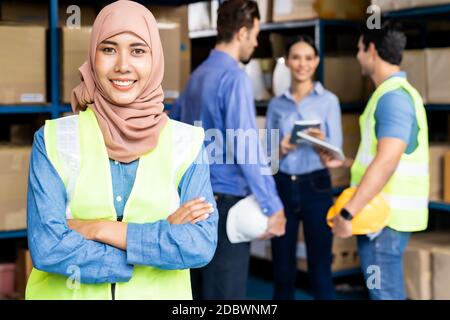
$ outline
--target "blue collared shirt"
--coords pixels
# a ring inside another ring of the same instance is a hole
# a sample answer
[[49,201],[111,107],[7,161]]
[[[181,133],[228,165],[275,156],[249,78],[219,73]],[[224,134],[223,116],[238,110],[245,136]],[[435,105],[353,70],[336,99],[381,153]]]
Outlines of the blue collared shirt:
[[[273,176],[260,173],[266,172],[263,161],[253,162],[236,161],[236,155],[232,164],[226,161],[226,156],[235,155],[239,144],[244,139],[237,139],[226,135],[226,130],[231,129],[234,133],[238,129],[245,131],[257,133],[256,116],[251,80],[239,66],[238,62],[226,53],[218,50],[212,50],[209,56],[193,73],[184,91],[174,105],[170,114],[171,118],[190,124],[200,120],[202,125],[206,132],[205,144],[210,161],[211,183],[214,192],[240,196],[244,196],[253,193],[265,214],[270,215],[284,208],[278,196]],[[257,146],[257,150],[241,150],[249,157],[262,154],[262,148],[257,141],[258,137],[249,137]],[[221,138],[217,139],[215,133],[220,133]],[[216,161],[219,157],[222,163]]]
[[[78,233],[68,228],[66,221],[66,211],[67,196],[64,184],[47,156],[42,127],[35,135],[30,162],[27,215],[28,241],[34,267],[46,272],[70,276],[74,265],[80,269],[81,283],[105,283],[126,282],[130,280],[135,265],[144,265],[164,269],[183,269],[204,266],[212,259],[217,243],[218,214],[209,179],[209,168],[207,164],[199,164],[198,160],[187,169],[179,185],[178,191],[182,204],[201,195],[214,205],[215,212],[206,220],[193,224],[169,224],[167,220],[160,220],[153,223],[139,224],[129,222],[127,236],[127,251],[121,250],[109,245],[86,239]],[[128,164],[110,161],[113,189],[117,215],[121,216],[135,179],[138,160]],[[204,150],[197,157],[203,156]]]
[[[326,135],[326,140],[330,143],[340,148],[342,147],[341,113],[338,98],[331,92],[323,88],[320,82],[316,82],[311,93],[305,97],[298,103],[294,99],[289,90],[280,96],[273,98],[269,104],[266,119],[266,125],[268,130],[273,129],[280,129],[280,141],[285,136],[291,134],[295,121],[302,120],[321,120],[321,129]],[[281,159],[280,170],[286,174],[297,175],[308,173],[318,170],[325,168],[324,167],[317,152],[309,144],[301,143],[298,148],[291,152]],[[275,150],[279,146],[273,146],[268,143],[269,150]]]

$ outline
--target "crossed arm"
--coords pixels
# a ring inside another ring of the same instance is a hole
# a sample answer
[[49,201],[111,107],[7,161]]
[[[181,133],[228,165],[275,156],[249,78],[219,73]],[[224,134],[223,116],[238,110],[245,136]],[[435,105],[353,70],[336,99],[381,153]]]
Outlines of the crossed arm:
[[[209,180],[209,167],[191,166],[185,174],[179,188],[181,203],[185,203],[200,196],[205,197],[207,202],[212,203],[214,211],[207,219],[193,223],[182,223],[194,217],[201,218],[202,214],[186,216],[186,207],[166,220],[159,220],[154,223],[138,224],[131,223],[125,224],[106,224],[99,222],[98,226],[102,226],[95,233],[97,237],[110,237],[110,232],[115,232],[116,228],[120,228],[119,236],[115,236],[102,242],[93,240],[70,228],[65,215],[67,197],[63,182],[49,160],[46,153],[42,127],[35,135],[30,163],[27,213],[28,241],[34,267],[42,271],[68,276],[73,266],[77,266],[81,272],[81,283],[109,283],[130,281],[134,265],[146,265],[164,269],[182,269],[202,266],[208,263],[214,254],[217,242],[217,229],[218,215]],[[209,207],[203,202],[202,211]]]

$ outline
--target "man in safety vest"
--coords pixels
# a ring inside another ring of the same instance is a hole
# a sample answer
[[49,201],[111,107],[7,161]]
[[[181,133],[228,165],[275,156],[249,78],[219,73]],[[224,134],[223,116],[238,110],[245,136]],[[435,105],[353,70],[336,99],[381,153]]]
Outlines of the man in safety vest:
[[387,202],[390,210],[390,220],[387,226],[377,233],[358,236],[358,250],[363,271],[371,299],[405,299],[403,276],[403,254],[408,242],[411,232],[419,231],[427,229],[428,213],[429,175],[428,133],[426,113],[421,96],[406,79],[406,73],[401,71],[399,66],[406,43],[406,36],[391,21],[385,21],[380,29],[364,30],[359,40],[357,58],[361,66],[363,74],[370,77],[376,87],[360,119],[361,141],[357,155],[351,169],[351,185],[357,187],[357,191],[338,215],[334,218],[333,233],[339,237],[348,237],[352,235],[352,219],[372,198],[381,193]]

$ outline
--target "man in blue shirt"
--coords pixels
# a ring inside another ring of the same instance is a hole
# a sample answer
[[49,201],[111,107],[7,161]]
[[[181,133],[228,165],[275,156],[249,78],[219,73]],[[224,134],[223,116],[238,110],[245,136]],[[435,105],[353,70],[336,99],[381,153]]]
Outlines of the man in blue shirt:
[[[245,299],[250,250],[249,242],[231,244],[227,236],[226,222],[229,209],[240,200],[251,193],[255,196],[263,212],[269,217],[267,230],[263,237],[267,238],[284,235],[285,218],[282,204],[277,194],[272,175],[264,175],[263,165],[249,161],[238,161],[242,152],[250,158],[261,151],[257,135],[230,136],[229,132],[257,132],[255,109],[251,81],[239,66],[239,62],[248,63],[257,44],[257,38],[259,31],[259,12],[256,2],[247,0],[230,0],[223,3],[218,9],[217,32],[217,43],[207,59],[193,73],[185,90],[175,104],[170,114],[171,118],[192,124],[199,120],[206,132],[205,146],[207,150],[214,149],[214,154],[208,153],[210,162],[211,182],[217,203],[219,214],[219,230],[217,250],[211,263],[199,270],[192,271],[192,283],[194,299]],[[258,149],[239,148],[240,138],[250,139]],[[213,139],[207,137],[211,132],[221,133]],[[234,160],[230,163],[230,154]]]

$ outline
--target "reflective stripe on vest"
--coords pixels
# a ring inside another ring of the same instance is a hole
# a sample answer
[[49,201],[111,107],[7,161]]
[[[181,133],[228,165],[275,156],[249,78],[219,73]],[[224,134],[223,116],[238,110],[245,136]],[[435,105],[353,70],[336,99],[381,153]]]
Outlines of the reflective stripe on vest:
[[360,117],[361,141],[356,158],[351,170],[351,185],[355,187],[359,184],[367,169],[374,159],[376,155],[378,142],[375,131],[375,114],[379,99],[386,93],[400,88],[406,91],[413,98],[417,122],[419,127],[417,148],[410,154],[403,154],[394,173],[383,189],[383,195],[391,207],[391,219],[388,226],[399,231],[418,231],[426,229],[428,221],[429,168],[428,137],[428,130],[426,114],[420,94],[402,77],[392,77],[384,82],[376,89],[368,103],[364,112]]
[[[109,159],[101,132],[93,112],[90,108],[76,116],[47,121],[44,129],[46,149],[50,160],[63,181],[68,195],[66,214],[68,218],[91,220],[116,220]],[[195,159],[203,144],[204,136],[203,129],[194,127],[178,122],[169,120],[160,135],[157,146],[150,152],[140,157],[134,184],[123,213],[123,222],[148,223],[164,219],[179,207],[180,201],[177,189],[182,176]],[[133,275],[129,282],[115,284],[115,299],[192,299],[191,291],[189,269],[179,270],[166,270],[145,266],[134,266]],[[33,269],[27,285],[26,299],[112,299],[111,285],[107,283],[93,284],[82,284],[78,286],[67,286],[68,278],[61,275],[52,274]]]

